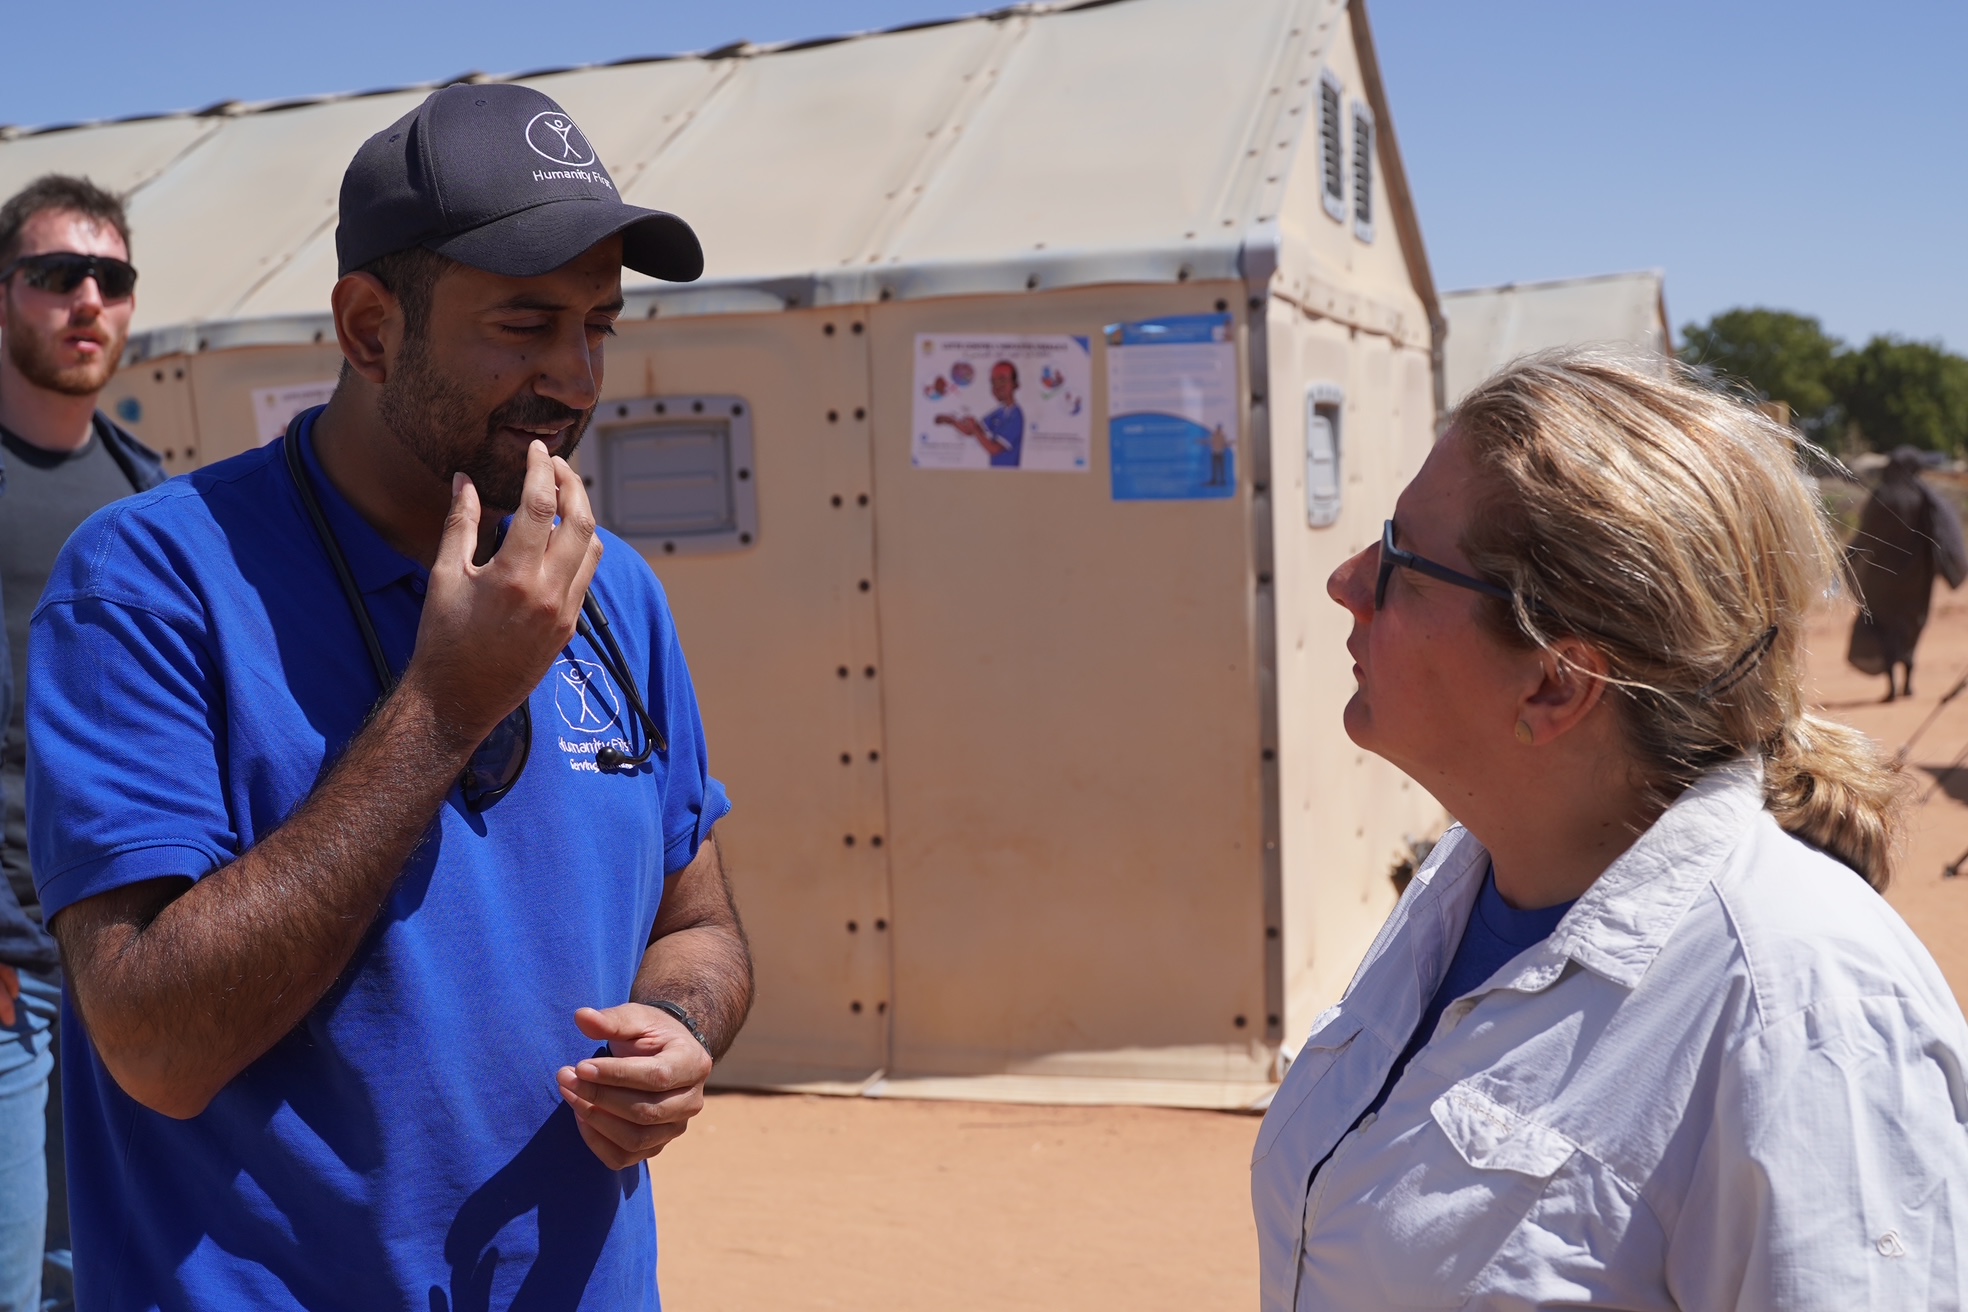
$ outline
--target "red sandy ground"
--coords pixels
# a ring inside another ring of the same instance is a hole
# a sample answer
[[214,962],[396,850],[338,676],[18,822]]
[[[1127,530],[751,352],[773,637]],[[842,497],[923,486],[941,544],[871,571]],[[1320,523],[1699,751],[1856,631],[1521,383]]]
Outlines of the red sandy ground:
[[[1130,1309],[1139,1312],[1249,1309],[1256,1304],[1255,1235],[1247,1203],[1247,1160],[1259,1123],[1254,1116],[1137,1108],[1066,1108],[718,1094],[684,1137],[652,1163],[662,1240],[661,1284],[671,1312],[866,1310]],[[1968,745],[1968,693],[1948,705],[1910,753],[1923,803],[1889,899],[1920,933],[1960,996],[1968,996],[1968,877],[1944,881],[1940,869],[1968,849],[1968,769],[1944,770]],[[1841,661],[1848,615],[1832,613],[1813,629],[1817,699],[1824,708],[1897,749],[1968,668],[1968,597],[1941,593],[1922,647],[1914,700],[1880,706],[1884,680],[1860,676]]]

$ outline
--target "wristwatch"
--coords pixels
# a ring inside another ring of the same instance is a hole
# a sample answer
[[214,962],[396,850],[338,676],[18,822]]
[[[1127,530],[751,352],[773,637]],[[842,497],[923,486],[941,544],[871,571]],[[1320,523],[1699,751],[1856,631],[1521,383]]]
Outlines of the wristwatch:
[[693,1037],[708,1054],[712,1052],[711,1044],[699,1024],[678,1004],[664,1000],[656,1000],[646,1004],[671,1016],[688,1030]]

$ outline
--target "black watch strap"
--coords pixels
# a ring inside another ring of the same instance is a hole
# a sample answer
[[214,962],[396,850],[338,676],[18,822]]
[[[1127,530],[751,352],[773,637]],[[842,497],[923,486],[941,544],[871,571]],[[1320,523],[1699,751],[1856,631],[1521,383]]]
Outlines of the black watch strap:
[[712,1053],[711,1044],[699,1024],[678,1004],[663,1000],[657,1000],[647,1004],[671,1016],[686,1028],[707,1053]]

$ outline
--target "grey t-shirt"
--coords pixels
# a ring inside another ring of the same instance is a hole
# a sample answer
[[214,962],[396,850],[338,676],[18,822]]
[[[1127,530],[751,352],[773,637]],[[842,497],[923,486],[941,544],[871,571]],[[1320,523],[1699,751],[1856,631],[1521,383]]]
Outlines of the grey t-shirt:
[[59,550],[77,527],[99,508],[133,493],[132,481],[107,447],[99,428],[76,453],[47,452],[0,427],[0,447],[4,447],[6,487],[0,498],[0,588],[11,668],[12,703],[0,752],[0,793],[4,793],[4,833],[0,840],[0,861],[11,893],[34,922],[40,922],[39,906],[27,850],[24,782],[26,675],[30,619],[43,591]]

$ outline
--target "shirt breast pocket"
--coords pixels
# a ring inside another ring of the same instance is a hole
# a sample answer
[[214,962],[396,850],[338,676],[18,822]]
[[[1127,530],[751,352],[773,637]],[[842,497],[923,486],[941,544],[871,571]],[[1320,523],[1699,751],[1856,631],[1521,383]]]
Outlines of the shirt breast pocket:
[[1387,1303],[1405,1307],[1451,1307],[1461,1305],[1484,1270],[1510,1246],[1552,1181],[1578,1153],[1577,1145],[1560,1133],[1464,1084],[1452,1087],[1430,1106],[1436,1134],[1425,1132],[1414,1140],[1419,1153],[1378,1200],[1379,1223],[1371,1227],[1375,1269],[1387,1282]]

